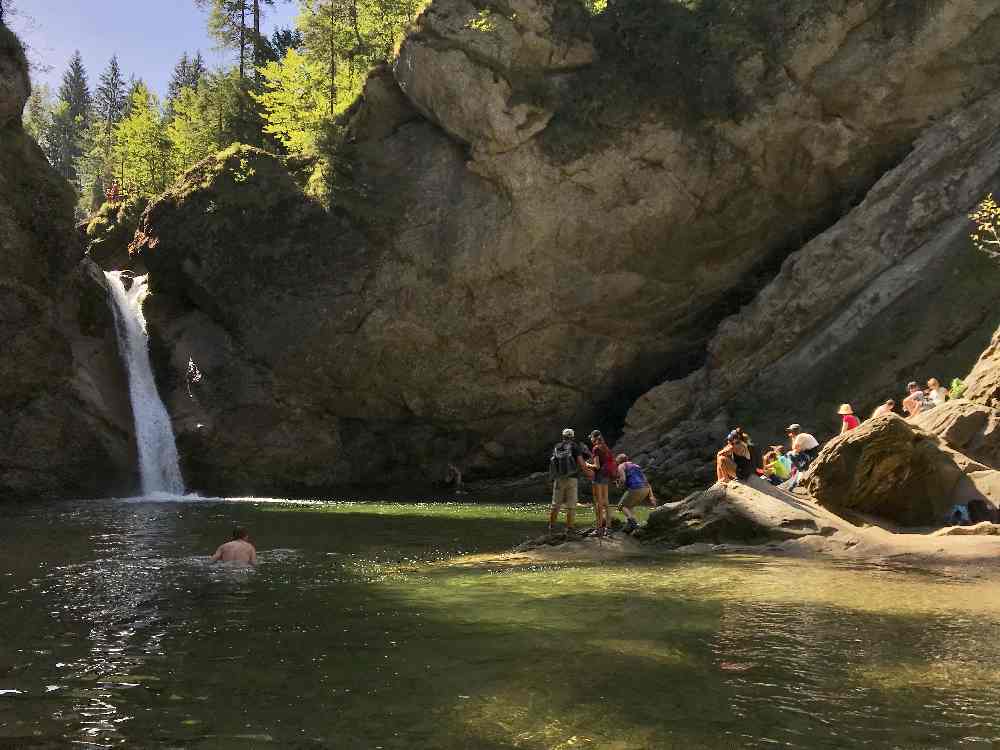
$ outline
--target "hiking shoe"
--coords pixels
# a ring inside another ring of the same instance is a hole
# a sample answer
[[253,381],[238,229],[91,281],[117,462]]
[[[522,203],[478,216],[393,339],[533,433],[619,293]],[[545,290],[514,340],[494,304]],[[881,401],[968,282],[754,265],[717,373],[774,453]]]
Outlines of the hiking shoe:
[[639,524],[633,519],[629,519],[626,524],[623,530],[625,534],[631,534],[637,529]]

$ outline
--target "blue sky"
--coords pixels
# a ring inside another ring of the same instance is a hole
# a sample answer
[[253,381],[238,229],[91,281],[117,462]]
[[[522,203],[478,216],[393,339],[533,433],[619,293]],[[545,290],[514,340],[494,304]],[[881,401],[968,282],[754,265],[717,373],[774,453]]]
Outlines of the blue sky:
[[[32,74],[35,81],[49,84],[55,90],[74,50],[80,49],[92,89],[112,54],[117,52],[124,75],[133,74],[144,79],[161,97],[165,92],[173,67],[182,53],[201,51],[211,68],[231,60],[231,53],[219,51],[206,32],[206,14],[195,5],[194,0],[15,0],[17,15],[10,24],[29,46],[29,57],[38,68]],[[269,9],[261,27],[269,33],[275,25],[290,26],[296,17],[298,2],[278,2]]]

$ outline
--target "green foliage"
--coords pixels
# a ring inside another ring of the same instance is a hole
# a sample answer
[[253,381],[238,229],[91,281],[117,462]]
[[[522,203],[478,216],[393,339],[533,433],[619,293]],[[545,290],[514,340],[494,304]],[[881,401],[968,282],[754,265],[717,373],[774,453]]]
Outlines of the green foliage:
[[970,236],[976,248],[994,260],[1000,260],[1000,208],[991,193],[984,198],[969,217],[976,224],[976,231]]
[[329,98],[331,88],[326,67],[291,49],[282,61],[270,63],[262,69],[265,92],[255,97],[264,110],[265,132],[275,136],[284,147],[294,153],[311,153],[315,152],[326,123],[334,108]]
[[967,389],[967,384],[961,379],[956,377],[950,382],[949,394],[950,398],[955,399],[962,398]]
[[129,115],[116,126],[114,150],[112,155],[116,175],[123,192],[128,195],[149,195],[158,193],[165,189],[173,175],[170,154],[170,143],[164,132],[162,115],[156,97],[143,86],[139,86],[133,94]]

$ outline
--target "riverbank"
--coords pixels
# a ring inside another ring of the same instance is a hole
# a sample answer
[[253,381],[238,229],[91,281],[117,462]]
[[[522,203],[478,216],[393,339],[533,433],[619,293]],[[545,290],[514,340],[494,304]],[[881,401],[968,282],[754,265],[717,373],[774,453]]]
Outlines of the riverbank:
[[521,564],[531,562],[601,562],[649,556],[738,553],[820,558],[871,563],[898,563],[922,567],[981,566],[1000,567],[1000,525],[987,523],[939,529],[891,529],[858,517],[854,523],[829,511],[805,496],[781,491],[762,480],[753,479],[748,483],[721,483],[679,502],[666,504],[656,509],[634,538],[617,531],[609,539],[590,536],[540,536],[492,559],[499,564]]

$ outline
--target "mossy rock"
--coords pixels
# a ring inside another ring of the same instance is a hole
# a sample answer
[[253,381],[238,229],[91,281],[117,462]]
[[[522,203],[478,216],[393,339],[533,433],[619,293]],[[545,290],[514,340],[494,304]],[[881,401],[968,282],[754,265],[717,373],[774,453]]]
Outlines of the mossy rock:
[[130,263],[128,248],[136,231],[141,216],[149,204],[149,198],[142,196],[135,196],[122,201],[104,203],[86,226],[86,236],[88,244],[87,253],[96,263],[106,270],[115,270],[128,267]]

